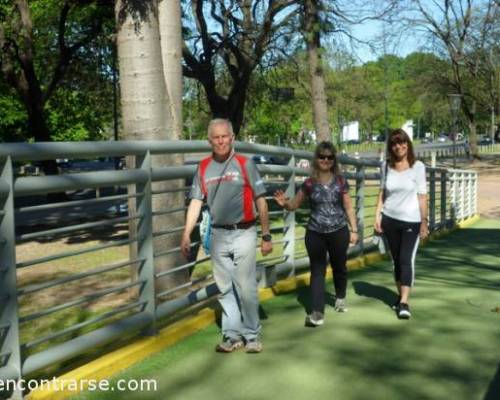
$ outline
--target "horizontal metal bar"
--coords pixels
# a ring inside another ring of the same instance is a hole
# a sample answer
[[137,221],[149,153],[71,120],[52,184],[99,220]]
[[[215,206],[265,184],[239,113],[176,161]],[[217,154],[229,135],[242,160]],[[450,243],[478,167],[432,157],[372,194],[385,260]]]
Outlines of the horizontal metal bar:
[[55,235],[85,229],[104,226],[109,225],[113,225],[117,224],[121,222],[125,222],[143,217],[143,214],[139,214],[131,215],[128,216],[120,217],[104,220],[68,226],[67,227],[57,228],[41,231],[31,233],[17,236],[16,239],[18,241],[25,241],[34,238],[50,235]]
[[269,258],[264,259],[256,263],[258,264],[255,264],[259,267],[267,267],[275,264],[274,262],[278,260],[283,260],[287,257],[283,255],[279,256],[277,256]]
[[154,168],[151,175],[153,183],[154,182],[167,180],[180,179],[185,179],[189,178],[193,176],[196,170],[196,165],[185,165],[183,166],[178,166],[162,167]]
[[159,298],[175,292],[184,288],[192,286],[193,283],[192,282],[188,282],[184,284],[171,289],[166,290],[162,292],[161,292],[154,297]]
[[43,210],[56,208],[70,207],[85,206],[92,205],[96,203],[116,203],[116,200],[121,200],[143,196],[143,192],[139,192],[139,193],[108,196],[96,198],[80,200],[73,200],[65,202],[53,203],[38,205],[34,206],[22,207],[15,209],[16,214],[21,213],[27,212],[31,212]]
[[153,195],[157,195],[171,193],[185,192],[189,190],[190,190],[191,186],[184,186],[184,187],[172,189],[158,190],[159,191],[154,190],[150,193]]
[[97,187],[119,185],[123,185],[135,183],[145,183],[148,179],[148,174],[145,170],[137,169],[132,170],[104,171],[78,173],[52,176],[26,177],[17,178],[14,185],[15,191],[15,196],[22,196],[38,194],[43,194],[68,190],[82,189],[92,187]]
[[144,284],[147,281],[143,280],[133,282],[131,283],[125,284],[112,288],[100,290],[88,295],[82,297],[76,300],[52,307],[39,312],[33,313],[19,318],[19,323],[25,323],[51,314],[55,312],[81,304],[90,301],[97,299],[106,295],[119,292],[128,288]]
[[160,278],[165,276],[182,270],[187,269],[199,263],[199,261],[194,261],[166,270],[155,274],[155,278]]
[[53,346],[45,350],[32,355],[28,356],[23,364],[22,372],[24,376],[29,375],[45,367],[71,358],[117,339],[121,339],[126,333],[140,330],[152,322],[153,316],[145,312],[141,312],[88,333],[67,341],[61,344]]
[[[211,148],[206,140],[163,140],[159,141],[112,141],[90,142],[49,142],[27,143],[3,143],[0,149],[0,158],[10,156],[14,161],[47,160],[60,158],[77,159],[85,158],[89,159],[100,157],[104,154],[110,157],[129,155],[143,155],[149,152],[153,155],[158,154],[178,154],[198,152],[210,152]],[[241,153],[272,155],[284,157],[295,156],[296,159],[312,159],[313,153],[309,151],[245,142],[235,142],[235,149]],[[355,159],[341,153],[338,158],[340,163],[344,164],[374,166],[381,165],[379,160]]]
[[187,207],[183,206],[185,207],[180,207],[167,210],[163,211],[159,211],[153,212],[151,214],[154,218],[154,216],[165,215],[170,214],[187,210]]
[[0,157],[10,155],[14,161],[47,160],[59,158],[78,159],[91,159],[100,157],[104,154],[110,157],[129,155],[145,155],[148,151],[152,154],[179,153],[202,151],[210,151],[209,144],[204,140],[193,141],[164,140],[160,141],[128,141],[74,142],[50,142],[28,143],[8,143],[2,144],[0,151]]
[[96,275],[118,269],[134,264],[139,264],[145,261],[145,259],[138,259],[134,260],[129,260],[122,262],[111,264],[107,266],[76,274],[57,279],[39,284],[32,285],[24,287],[18,290],[18,296],[22,296],[62,284],[82,279],[87,277]]
[[133,239],[126,239],[113,242],[108,244],[100,245],[95,246],[79,250],[67,252],[59,253],[55,255],[43,257],[37,259],[24,262],[17,263],[16,266],[18,268],[22,268],[51,261],[58,259],[79,255],[84,254],[91,252],[102,250],[107,248],[116,247],[129,244],[135,242],[139,240],[139,238],[135,238]]
[[[172,234],[173,233],[180,232],[184,230],[184,226],[180,226],[182,227],[171,228],[173,229],[162,230],[155,232],[153,232],[153,237],[155,238],[164,235]],[[199,223],[198,223],[194,226],[199,226]]]
[[271,216],[277,215],[281,215],[283,214],[283,210],[280,210],[276,211],[270,211],[267,213]]
[[[174,313],[179,310],[187,307],[194,304],[208,299],[219,293],[219,291],[215,283],[211,283],[206,286],[200,289],[195,290],[191,291],[187,294],[165,302],[158,304],[156,310],[156,314],[157,318],[163,318]],[[197,283],[197,281],[193,283]]]
[[197,264],[197,261],[193,261],[185,264],[180,265],[180,266],[163,271],[159,273],[155,274],[155,278],[160,278],[173,273],[189,268]]
[[[181,247],[177,247],[164,251],[156,253],[154,255],[155,258],[178,252],[181,250]],[[195,241],[197,242],[191,242],[190,248],[191,246],[191,248],[197,245],[199,245],[202,243],[199,241]]]
[[70,327],[49,335],[36,339],[26,343],[22,346],[25,350],[36,346],[44,342],[49,341],[82,328],[91,324],[96,323],[109,318],[115,315],[134,308],[139,306],[147,304],[147,301],[139,301],[119,307],[111,311],[104,313],[99,316],[85,321],[77,324]]

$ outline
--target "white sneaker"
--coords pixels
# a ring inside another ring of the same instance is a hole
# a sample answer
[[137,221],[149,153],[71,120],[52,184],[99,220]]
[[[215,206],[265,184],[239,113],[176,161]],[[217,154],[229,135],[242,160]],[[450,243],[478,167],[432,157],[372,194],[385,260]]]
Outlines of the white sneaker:
[[335,311],[340,312],[347,312],[348,310],[345,298],[336,298],[334,307]]
[[305,325],[308,326],[319,326],[324,324],[324,314],[318,311],[313,311],[312,313],[306,316]]

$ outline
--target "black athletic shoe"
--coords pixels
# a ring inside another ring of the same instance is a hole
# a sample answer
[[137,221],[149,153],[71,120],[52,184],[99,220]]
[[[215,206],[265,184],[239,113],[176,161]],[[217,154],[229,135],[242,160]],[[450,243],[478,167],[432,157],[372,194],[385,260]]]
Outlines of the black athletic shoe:
[[405,303],[400,303],[398,308],[397,313],[399,319],[410,319],[411,315],[409,307],[409,305]]

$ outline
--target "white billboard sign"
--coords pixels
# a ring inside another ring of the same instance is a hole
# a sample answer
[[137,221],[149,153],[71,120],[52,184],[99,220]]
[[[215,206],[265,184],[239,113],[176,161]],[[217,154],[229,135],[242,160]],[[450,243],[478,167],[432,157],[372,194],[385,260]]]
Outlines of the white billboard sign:
[[413,140],[413,129],[414,123],[413,125],[413,120],[407,120],[403,125],[401,128],[407,133],[411,140]]
[[360,141],[359,140],[359,122],[357,121],[352,121],[343,126],[342,135],[342,141],[345,142],[352,140]]

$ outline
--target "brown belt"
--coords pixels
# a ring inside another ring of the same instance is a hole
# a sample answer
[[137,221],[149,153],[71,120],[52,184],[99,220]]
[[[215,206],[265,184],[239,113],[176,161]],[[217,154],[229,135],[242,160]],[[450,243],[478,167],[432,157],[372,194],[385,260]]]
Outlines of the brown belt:
[[212,227],[213,228],[230,230],[243,229],[247,229],[255,225],[256,221],[254,219],[253,221],[237,223],[235,224],[223,224],[225,225],[219,224],[213,224]]

